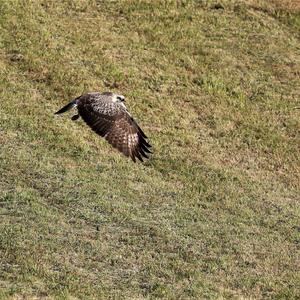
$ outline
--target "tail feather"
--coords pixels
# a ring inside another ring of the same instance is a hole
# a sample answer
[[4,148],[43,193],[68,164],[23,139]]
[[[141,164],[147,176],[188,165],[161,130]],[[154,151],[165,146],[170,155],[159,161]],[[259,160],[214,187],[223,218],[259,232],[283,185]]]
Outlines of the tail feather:
[[78,99],[75,99],[73,100],[66,105],[56,112],[54,113],[56,114],[60,114],[65,112],[69,110],[75,106],[76,104],[76,100]]

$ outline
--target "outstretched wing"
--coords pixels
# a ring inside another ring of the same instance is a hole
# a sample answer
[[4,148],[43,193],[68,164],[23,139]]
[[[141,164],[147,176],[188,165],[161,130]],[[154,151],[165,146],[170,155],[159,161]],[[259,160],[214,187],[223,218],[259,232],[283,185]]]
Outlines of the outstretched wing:
[[131,157],[134,162],[136,161],[136,157],[141,161],[143,161],[143,157],[149,158],[146,153],[151,153],[150,148],[150,144],[146,141],[147,137],[135,121],[121,105],[116,103],[108,103],[99,99],[96,101],[90,98],[82,98],[78,103],[78,112],[85,122],[98,134],[106,139],[110,144],[121,152],[127,157]]

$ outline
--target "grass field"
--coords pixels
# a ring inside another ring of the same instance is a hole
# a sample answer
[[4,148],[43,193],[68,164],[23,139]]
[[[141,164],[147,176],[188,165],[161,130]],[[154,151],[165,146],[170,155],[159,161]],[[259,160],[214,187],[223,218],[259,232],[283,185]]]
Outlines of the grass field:
[[[298,1],[255,0],[235,1],[132,1],[23,1],[5,0],[0,3],[0,299],[286,299],[300,299],[300,135],[300,6]],[[80,121],[72,122],[69,115],[53,116],[54,112],[71,99],[86,91],[102,91],[111,90],[125,95],[129,109],[149,137],[154,152],[148,162],[135,164],[121,155]]]

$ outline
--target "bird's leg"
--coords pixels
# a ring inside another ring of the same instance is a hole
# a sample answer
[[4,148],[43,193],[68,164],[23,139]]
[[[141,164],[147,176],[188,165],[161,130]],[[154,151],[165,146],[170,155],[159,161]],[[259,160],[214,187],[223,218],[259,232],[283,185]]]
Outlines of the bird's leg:
[[75,115],[71,117],[71,120],[75,121],[76,120],[80,117],[79,114],[75,114]]

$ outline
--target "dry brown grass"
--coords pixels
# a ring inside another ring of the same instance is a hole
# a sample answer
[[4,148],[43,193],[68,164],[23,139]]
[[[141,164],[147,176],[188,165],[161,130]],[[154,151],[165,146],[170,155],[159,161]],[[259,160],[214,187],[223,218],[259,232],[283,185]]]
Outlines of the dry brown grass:
[[292,11],[299,11],[300,9],[300,1],[296,0],[271,0],[268,2],[274,3],[278,8],[287,10]]

